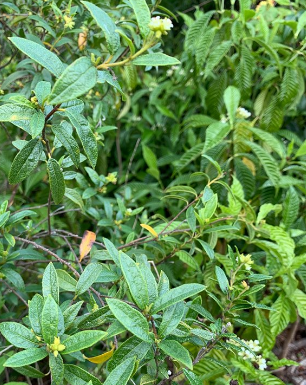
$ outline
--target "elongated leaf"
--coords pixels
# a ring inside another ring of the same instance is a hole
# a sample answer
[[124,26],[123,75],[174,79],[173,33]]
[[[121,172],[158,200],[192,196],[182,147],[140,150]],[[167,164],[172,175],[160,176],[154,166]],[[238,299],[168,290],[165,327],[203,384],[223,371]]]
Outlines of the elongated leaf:
[[300,201],[299,202],[299,197],[294,187],[290,186],[290,187],[287,192],[286,195],[283,206],[283,222],[285,226],[286,230],[287,229],[295,222],[298,217]]
[[76,190],[72,189],[66,187],[64,195],[69,199],[80,207],[83,212],[84,210],[84,204],[82,198],[78,192]]
[[65,346],[65,349],[60,353],[65,354],[69,354],[86,348],[89,347],[103,339],[103,338],[107,333],[103,331],[97,330],[85,330],[87,331],[82,331],[75,334],[68,338],[62,342]]
[[2,228],[6,223],[9,219],[10,215],[10,212],[6,212],[0,215],[0,228]]
[[105,238],[103,238],[103,241],[106,248],[110,256],[118,267],[121,267],[120,263],[120,259],[119,252],[112,242]]
[[110,54],[114,54],[118,49],[120,45],[120,36],[116,31],[117,27],[110,17],[103,10],[99,8],[95,5],[86,1],[81,1],[84,5],[90,12],[92,16],[98,25],[104,32]]
[[47,356],[48,354],[45,348],[30,348],[17,353],[10,357],[4,364],[5,367],[21,367],[27,365],[29,365],[33,363],[41,360]]
[[130,2],[133,8],[138,24],[141,34],[144,38],[150,33],[150,29],[148,25],[149,25],[151,18],[150,10],[149,9],[146,0],[130,0]]
[[144,309],[149,305],[148,289],[146,281],[145,281],[140,269],[137,265],[129,256],[124,253],[120,253],[120,258],[121,268],[125,279],[128,285],[133,298],[139,308]]
[[162,321],[159,327],[158,332],[160,336],[164,337],[171,333],[178,325],[182,319],[184,314],[184,306],[183,302],[179,302],[174,305],[171,306],[166,309],[163,315]]
[[138,311],[134,309],[129,305],[119,300],[115,299],[107,299],[107,302],[111,310],[114,315],[122,324],[128,330],[143,341],[152,342],[151,336],[149,334],[149,326],[147,321],[145,317]]
[[52,197],[54,201],[55,205],[61,203],[65,193],[65,183],[63,174],[60,167],[58,163],[54,158],[50,158],[47,163],[47,169],[49,177],[50,186]]
[[21,38],[17,37],[11,37],[10,40],[16,47],[36,62],[38,63],[48,70],[57,77],[61,75],[65,68],[65,66],[57,56],[57,55],[51,52],[42,45],[36,43],[28,39]]
[[142,55],[133,60],[133,64],[135,65],[148,66],[166,66],[171,65],[169,66],[181,64],[180,63],[180,61],[175,58],[162,53],[150,53],[152,54],[148,54]]
[[222,292],[226,294],[228,292],[229,286],[228,280],[223,270],[218,266],[216,266],[215,269],[215,271],[220,288],[222,291]]
[[225,123],[221,122],[217,122],[212,124],[206,129],[206,136],[204,148],[204,152],[206,152],[218,144],[227,136],[231,129],[229,125]]
[[156,300],[151,310],[151,314],[154,314],[178,302],[197,294],[207,288],[203,285],[199,284],[184,284],[173,289],[162,295]]
[[77,168],[79,166],[80,158],[80,152],[79,147],[76,141],[73,137],[73,136],[68,134],[66,125],[70,123],[67,122],[63,122],[59,125],[52,125],[52,130],[56,137],[66,149],[71,159]]
[[74,292],[77,284],[77,282],[67,271],[59,269],[56,269],[56,272],[58,280],[58,286],[62,289],[66,291],[70,291]]
[[75,99],[80,96],[87,92],[94,87],[97,81],[97,71],[91,62],[87,57],[81,57],[67,67],[60,77],[57,80],[53,87],[51,93],[48,98],[48,104],[54,105],[63,103]]
[[159,348],[165,353],[176,360],[188,367],[188,368],[192,370],[193,366],[191,358],[189,353],[187,349],[184,347],[178,342],[174,340],[164,340],[159,344]]
[[124,102],[127,98],[126,95],[123,91],[119,83],[116,79],[117,78],[113,76],[107,71],[98,71],[98,78],[97,82],[100,83],[104,83],[106,82],[116,89],[122,95],[122,99]]
[[93,232],[86,230],[83,235],[82,240],[80,246],[79,252],[80,256],[79,261],[81,262],[84,257],[89,253],[96,239],[96,234]]
[[115,368],[109,375],[104,383],[104,385],[126,385],[132,374],[134,369],[135,363],[135,358],[133,357],[127,359]]
[[80,277],[78,283],[77,281],[76,290],[76,296],[77,296],[83,293],[88,290],[91,285],[97,280],[102,271],[102,265],[101,265],[97,263],[89,263],[91,264],[87,265]]
[[102,385],[102,383],[94,376],[88,372],[78,366],[65,364],[64,367],[64,375],[65,379],[69,384],[74,385],[82,385],[86,384],[90,381],[91,381],[93,385]]
[[37,334],[41,334],[41,316],[44,304],[44,300],[42,296],[39,294],[35,294],[29,304],[29,318],[33,332]]
[[27,328],[21,324],[14,322],[2,322],[0,325],[0,331],[5,338],[12,344],[17,347],[26,349],[31,348],[37,347],[38,341],[33,333]]
[[13,161],[9,174],[9,184],[16,184],[20,182],[29,176],[36,167],[40,159],[43,148],[41,141],[38,139],[33,139],[28,142],[16,156]]
[[30,126],[32,137],[33,138],[41,134],[45,124],[45,117],[42,111],[36,111],[32,116],[30,120]]
[[42,288],[43,296],[46,297],[49,295],[51,295],[57,304],[59,301],[59,294],[58,279],[57,275],[56,270],[54,267],[53,263],[50,262],[46,268],[44,272],[43,278],[42,281]]
[[280,295],[273,305],[273,309],[275,309],[275,311],[270,312],[270,316],[271,332],[274,337],[275,337],[281,333],[287,326],[290,320],[290,305],[289,301],[284,295]]
[[45,374],[31,366],[27,365],[26,366],[15,368],[14,370],[19,373],[29,377],[32,378],[42,378],[46,375]]
[[104,363],[112,357],[114,352],[114,346],[111,350],[104,353],[100,355],[93,357],[86,357],[84,356],[85,359],[93,363],[99,364],[103,364]]
[[55,357],[51,352],[49,355],[49,366],[51,371],[52,379],[52,384],[57,385],[61,385],[63,384],[64,374],[64,367],[63,360],[60,354]]
[[185,369],[183,369],[183,371],[187,379],[190,383],[190,385],[203,385],[203,383],[201,379],[192,372]]
[[237,108],[238,110],[241,94],[240,96],[240,91],[236,88],[232,86],[230,86],[225,90],[224,95],[224,100],[225,104],[228,114],[231,125],[232,126],[233,126],[235,119]]
[[43,308],[41,321],[42,331],[43,338],[46,343],[51,344],[54,342],[54,338],[58,336],[59,316],[59,308],[57,304],[51,295],[48,295]]

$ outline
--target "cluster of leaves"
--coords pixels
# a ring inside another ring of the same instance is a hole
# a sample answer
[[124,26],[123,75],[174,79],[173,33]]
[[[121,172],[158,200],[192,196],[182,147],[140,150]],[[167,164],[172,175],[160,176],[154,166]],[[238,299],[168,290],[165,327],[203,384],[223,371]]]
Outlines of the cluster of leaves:
[[[298,365],[293,361],[279,358],[272,352],[278,336],[292,323],[306,323],[306,232],[305,203],[306,143],[304,136],[306,17],[304,1],[252,2],[248,0],[231,1],[231,9],[225,9],[222,1],[177,12],[174,2],[136,0],[99,2],[51,0],[20,1],[1,3],[1,33],[0,178],[3,185],[0,201],[0,333],[0,381],[13,385],[27,382],[56,385],[167,384],[189,383],[193,385],[255,382],[264,385],[285,384],[270,372],[285,365]],[[261,356],[251,347],[256,338],[261,348]]]

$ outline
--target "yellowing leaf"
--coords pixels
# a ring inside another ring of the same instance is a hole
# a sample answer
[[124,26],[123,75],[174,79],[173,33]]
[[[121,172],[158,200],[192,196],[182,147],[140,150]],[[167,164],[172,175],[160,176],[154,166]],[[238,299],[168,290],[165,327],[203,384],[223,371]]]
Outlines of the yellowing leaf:
[[153,237],[158,237],[158,233],[150,226],[146,224],[140,224],[140,226],[144,228],[150,232]]
[[250,170],[255,177],[256,174],[256,168],[253,162],[247,158],[243,156],[242,161]]
[[94,232],[88,231],[86,230],[84,233],[81,244],[80,243],[80,248],[79,253],[80,251],[80,257],[79,261],[81,262],[84,257],[89,253],[92,247],[92,246],[96,239],[96,235]]
[[93,357],[89,357],[83,356],[85,359],[93,363],[98,364],[102,364],[111,358],[113,354],[115,346],[109,351],[107,352],[97,356]]

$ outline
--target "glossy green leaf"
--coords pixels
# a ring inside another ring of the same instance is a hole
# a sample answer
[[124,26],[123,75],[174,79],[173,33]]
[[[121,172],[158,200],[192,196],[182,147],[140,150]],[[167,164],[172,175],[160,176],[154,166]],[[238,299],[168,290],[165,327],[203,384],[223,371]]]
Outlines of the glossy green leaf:
[[150,11],[147,4],[146,0],[130,0],[130,2],[134,11],[141,34],[144,38],[150,33],[149,22],[150,24],[151,16]]
[[166,309],[163,315],[162,321],[160,325],[158,330],[158,334],[162,337],[169,335],[172,331],[176,329],[183,317],[185,308],[183,302],[179,302],[171,306]]
[[17,347],[26,349],[29,348],[33,348],[38,346],[38,341],[33,333],[27,328],[21,324],[14,322],[2,322],[0,325],[0,331],[5,338],[12,344]]
[[87,92],[94,87],[97,81],[97,71],[91,62],[87,57],[81,57],[68,66],[57,80],[52,89],[51,93],[48,98],[48,104],[55,105],[70,101],[77,98]]
[[65,349],[60,353],[63,354],[69,354],[89,347],[102,340],[103,338],[107,333],[103,331],[97,330],[85,330],[87,331],[82,331],[75,334],[69,337],[62,342],[65,346]]
[[42,282],[42,292],[44,297],[46,297],[49,295],[51,295],[57,304],[59,301],[59,292],[58,279],[57,275],[56,270],[54,267],[53,263],[50,262],[46,268],[43,275]]
[[47,169],[49,177],[49,180],[52,197],[54,201],[55,204],[58,204],[62,202],[65,192],[65,183],[63,173],[58,163],[54,158],[50,158],[47,163]]
[[16,184],[22,181],[29,176],[38,164],[43,148],[41,141],[38,139],[32,139],[24,146],[16,156],[13,161],[9,174],[9,184]]
[[15,354],[8,359],[4,364],[4,366],[9,367],[21,367],[27,365],[29,365],[33,363],[41,360],[45,358],[48,354],[45,348],[31,348],[29,349],[23,350]]
[[66,381],[71,385],[84,385],[91,381],[93,385],[102,385],[102,383],[94,376],[85,370],[78,366],[65,364],[64,367],[64,376]]
[[164,294],[159,297],[155,302],[151,310],[151,314],[154,314],[174,304],[192,296],[206,289],[205,285],[198,284],[194,284],[184,284],[171,290]]
[[79,147],[76,141],[73,137],[67,130],[67,126],[69,123],[64,121],[59,125],[52,125],[52,130],[57,139],[58,139],[65,148],[74,164],[77,168],[79,166],[80,158],[80,152]]
[[45,301],[42,313],[41,321],[42,331],[43,338],[46,343],[51,344],[54,342],[54,338],[58,336],[59,316],[59,309],[57,304],[50,293]]
[[193,366],[191,358],[189,353],[187,349],[184,347],[178,342],[174,340],[164,340],[159,344],[159,348],[165,353],[171,357],[178,361],[192,370]]
[[10,40],[16,47],[36,62],[38,63],[48,70],[57,77],[61,75],[65,68],[65,65],[61,61],[56,54],[50,51],[43,46],[28,39],[17,37],[11,37]]
[[33,138],[34,138],[41,134],[43,130],[45,123],[45,117],[42,111],[38,110],[40,111],[36,111],[32,116],[30,120],[30,126],[32,137]]
[[107,299],[107,302],[111,310],[114,315],[126,329],[139,338],[144,341],[152,342],[152,338],[149,334],[149,326],[148,322],[144,316],[140,312],[133,308],[129,305],[117,299]]
[[5,225],[8,220],[10,216],[10,212],[6,212],[0,215],[0,228],[1,228]]
[[89,263],[91,264],[87,265],[80,277],[77,283],[75,292],[77,296],[83,293],[88,290],[91,285],[97,280],[103,269],[101,264],[95,263]]
[[130,357],[132,358],[129,358],[124,361],[113,370],[108,376],[105,382],[104,381],[104,385],[126,385],[130,378],[133,372],[135,364],[135,357]]
[[148,54],[142,55],[133,60],[133,64],[135,65],[146,66],[170,66],[179,65],[180,61],[175,58],[162,53],[150,53],[152,54]]
[[95,5],[86,1],[81,1],[90,12],[92,16],[98,25],[103,31],[107,42],[107,46],[109,51],[112,55],[117,51],[120,46],[120,37],[116,30],[116,25],[108,15],[108,14],[99,8]]

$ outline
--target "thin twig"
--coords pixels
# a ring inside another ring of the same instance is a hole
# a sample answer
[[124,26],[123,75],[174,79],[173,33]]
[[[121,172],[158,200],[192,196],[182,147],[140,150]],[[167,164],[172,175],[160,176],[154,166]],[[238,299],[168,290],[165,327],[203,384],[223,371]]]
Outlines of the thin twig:
[[49,190],[48,203],[48,211],[47,215],[48,225],[48,233],[49,237],[51,234],[51,190]]
[[28,304],[20,294],[13,288],[4,280],[1,279],[0,281],[4,283],[8,288],[11,292],[12,292],[23,302],[26,307],[28,307]]
[[133,160],[136,154],[136,152],[140,143],[141,139],[142,138],[138,138],[136,143],[132,154],[129,162],[125,178],[125,186],[128,182],[128,179],[130,170],[133,162]]

